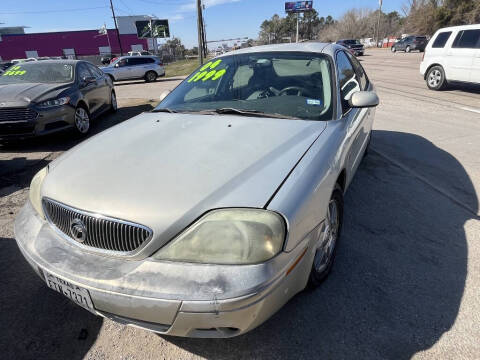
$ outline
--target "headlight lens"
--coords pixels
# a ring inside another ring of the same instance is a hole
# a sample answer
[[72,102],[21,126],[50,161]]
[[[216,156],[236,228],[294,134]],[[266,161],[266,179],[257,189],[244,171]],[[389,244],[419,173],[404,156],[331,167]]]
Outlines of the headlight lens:
[[281,251],[285,236],[285,226],[282,217],[274,212],[258,209],[223,209],[210,212],[203,217],[154,255],[154,259],[219,264],[250,264],[263,262],[273,257]]
[[37,212],[44,218],[45,218],[42,207],[41,198],[41,194],[40,192],[43,181],[48,172],[48,168],[46,166],[36,174],[33,178],[31,182],[29,194],[30,201]]
[[70,98],[68,97],[63,97],[55,99],[54,99],[42,102],[37,105],[42,108],[46,108],[51,107],[58,106],[66,104],[70,101]]

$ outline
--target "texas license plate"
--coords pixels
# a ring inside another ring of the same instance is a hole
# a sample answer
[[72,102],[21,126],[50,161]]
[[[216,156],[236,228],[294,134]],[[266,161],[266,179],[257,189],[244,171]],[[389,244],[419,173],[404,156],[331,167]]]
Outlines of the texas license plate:
[[62,294],[67,297],[78,305],[92,312],[95,312],[93,304],[88,290],[80,287],[47,272],[48,271],[43,270],[43,272],[47,286],[52,289]]

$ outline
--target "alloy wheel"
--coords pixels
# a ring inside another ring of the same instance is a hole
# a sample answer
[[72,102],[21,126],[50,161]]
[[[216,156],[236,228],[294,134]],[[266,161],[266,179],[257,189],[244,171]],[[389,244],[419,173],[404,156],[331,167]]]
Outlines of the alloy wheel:
[[83,107],[78,107],[75,112],[75,125],[77,129],[81,134],[85,134],[88,132],[90,125],[90,121],[88,113]]
[[428,78],[428,83],[430,86],[430,87],[434,88],[438,87],[441,82],[442,78],[442,75],[440,71],[436,69],[435,69],[429,73]]
[[325,221],[325,228],[322,236],[319,240],[316,254],[314,260],[314,266],[317,272],[321,273],[323,271],[327,268],[331,260],[338,237],[340,223],[338,203],[333,197],[329,203],[327,210],[327,215]]

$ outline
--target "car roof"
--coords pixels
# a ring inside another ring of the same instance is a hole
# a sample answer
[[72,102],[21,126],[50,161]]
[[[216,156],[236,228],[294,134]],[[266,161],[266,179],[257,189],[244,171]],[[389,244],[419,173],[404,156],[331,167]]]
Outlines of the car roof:
[[124,55],[126,56],[121,56],[117,57],[117,59],[132,58],[146,58],[150,57],[154,58],[155,57],[159,57],[155,55]]
[[257,46],[246,48],[236,50],[222,54],[218,58],[225,57],[231,55],[254,53],[265,52],[304,52],[321,53],[325,53],[329,55],[333,55],[333,52],[337,49],[342,49],[343,47],[330,43],[326,43],[315,41],[311,41],[309,42],[280,44],[276,44]]
[[30,63],[41,64],[56,63],[69,64],[74,65],[81,62],[88,62],[83,60],[64,59],[48,59],[50,60],[33,61],[27,62]]
[[475,24],[471,25],[463,25],[447,27],[437,30],[437,32],[449,30],[461,30],[476,29],[480,29],[480,24]]

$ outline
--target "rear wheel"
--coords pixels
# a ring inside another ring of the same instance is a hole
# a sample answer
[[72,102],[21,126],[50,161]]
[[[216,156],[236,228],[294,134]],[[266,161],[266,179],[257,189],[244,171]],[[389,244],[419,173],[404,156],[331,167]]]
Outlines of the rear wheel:
[[152,82],[156,80],[157,76],[157,74],[153,71],[148,71],[145,75],[145,81],[148,82]]
[[90,128],[90,120],[89,113],[85,106],[81,105],[80,105],[76,108],[75,113],[75,118],[74,122],[75,128],[78,134],[84,135],[87,134]]
[[327,213],[324,224],[324,230],[317,242],[317,247],[309,279],[309,284],[311,287],[315,287],[321,284],[326,278],[330,272],[332,267],[336,252],[336,247],[340,236],[343,220],[343,192],[340,186],[336,184],[327,207]]
[[434,67],[430,68],[427,74],[426,78],[426,82],[429,89],[434,90],[440,90],[445,88],[447,84],[445,76],[445,72],[441,66],[432,66]]

